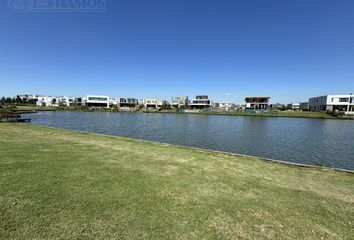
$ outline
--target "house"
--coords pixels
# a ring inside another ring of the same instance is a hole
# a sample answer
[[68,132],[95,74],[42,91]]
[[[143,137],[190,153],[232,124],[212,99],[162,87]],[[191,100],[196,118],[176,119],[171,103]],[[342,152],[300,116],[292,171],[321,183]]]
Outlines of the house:
[[229,111],[233,110],[236,106],[237,105],[230,103],[232,102],[221,102],[219,103],[215,103],[214,106],[216,109],[223,111]]
[[309,110],[309,102],[300,102],[300,110]]
[[51,96],[42,96],[38,97],[38,99],[36,103],[37,106],[48,106],[50,107],[59,106],[60,97],[59,99],[59,97]]
[[287,103],[287,107],[290,111],[291,110],[297,111],[300,110],[300,103],[289,103],[288,105]]
[[73,106],[74,104],[75,99],[74,97],[62,96],[63,97],[59,97],[59,105],[62,106]]
[[256,110],[261,109],[267,109],[269,104],[269,101],[270,97],[247,97],[245,98],[246,106],[246,110],[248,109],[252,109]]
[[309,109],[315,111],[325,111],[342,112],[346,114],[354,114],[354,95],[350,94],[341,94],[339,95],[327,95],[316,97],[314,97],[309,99]]
[[73,105],[76,106],[85,106],[85,97],[78,97],[74,98],[74,100]]
[[134,108],[138,106],[139,104],[139,100],[134,98],[119,98],[118,101],[118,107],[121,108]]
[[117,106],[118,108],[119,102],[119,98],[110,98],[109,103],[110,101],[110,106]]
[[30,93],[26,93],[24,94],[17,94],[17,96],[23,100],[28,100],[26,101],[33,100],[38,100],[38,96],[39,97],[41,96],[34,94]]
[[189,101],[188,96],[179,96],[172,98],[171,101],[171,107],[174,108],[184,108],[188,107],[189,103]]
[[270,109],[275,110],[284,109],[287,107],[283,104],[279,103],[274,103],[276,104],[272,104],[268,105],[270,106]]
[[209,99],[207,95],[197,95],[195,99],[193,99],[191,103],[189,105],[190,109],[201,109],[210,108],[212,104],[211,100]]
[[110,104],[109,97],[107,96],[91,95],[87,95],[85,98],[85,105],[89,107],[105,107],[109,108]]
[[165,106],[169,106],[168,101],[160,99],[145,99],[142,101],[142,105],[146,108],[155,108],[155,109]]

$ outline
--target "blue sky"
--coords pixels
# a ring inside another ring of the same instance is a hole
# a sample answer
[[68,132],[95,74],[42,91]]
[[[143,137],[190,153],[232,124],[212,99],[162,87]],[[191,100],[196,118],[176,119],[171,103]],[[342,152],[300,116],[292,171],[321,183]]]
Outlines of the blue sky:
[[244,97],[248,95],[268,95],[272,97],[271,102],[280,102],[284,103],[305,100],[312,96],[333,93],[349,93],[354,91],[354,0],[212,0],[106,0],[107,4],[105,12],[28,12],[16,11],[9,6],[7,0],[0,0],[0,95],[11,96],[21,92],[31,92],[52,95],[66,95],[79,96],[87,94],[102,94],[111,96],[134,97],[156,97],[168,99],[172,96],[185,95],[192,97],[197,94],[207,94],[215,101],[243,102]]

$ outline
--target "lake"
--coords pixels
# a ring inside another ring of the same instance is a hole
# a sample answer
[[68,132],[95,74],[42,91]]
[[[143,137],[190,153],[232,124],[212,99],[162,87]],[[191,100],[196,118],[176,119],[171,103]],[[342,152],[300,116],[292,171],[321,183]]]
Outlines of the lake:
[[31,124],[106,134],[121,136],[201,148],[269,158],[291,162],[315,165],[319,165],[354,170],[354,121],[346,120],[331,120],[299,118],[276,118],[208,115],[188,114],[131,113],[97,112],[69,112],[59,111],[57,112],[41,112],[25,116],[32,119]]

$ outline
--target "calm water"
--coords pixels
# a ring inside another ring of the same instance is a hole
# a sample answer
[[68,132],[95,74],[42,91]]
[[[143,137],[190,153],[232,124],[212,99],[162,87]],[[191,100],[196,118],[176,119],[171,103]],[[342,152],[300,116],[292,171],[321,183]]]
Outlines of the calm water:
[[354,121],[342,121],[315,119],[277,118],[240,117],[232,116],[211,116],[188,114],[178,114],[118,113],[72,112],[40,112],[27,116],[32,118],[32,124],[41,125],[106,134],[116,135],[176,144],[257,156],[299,163],[318,165],[323,165],[354,170]]

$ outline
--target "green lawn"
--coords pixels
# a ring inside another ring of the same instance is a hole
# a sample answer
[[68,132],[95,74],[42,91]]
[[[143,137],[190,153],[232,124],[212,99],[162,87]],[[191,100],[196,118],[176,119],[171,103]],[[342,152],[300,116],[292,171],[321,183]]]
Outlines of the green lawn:
[[311,168],[303,168],[268,162],[255,158],[205,152],[163,144],[89,134],[29,125],[2,123],[0,127],[0,239],[7,239],[354,239],[354,174]]

